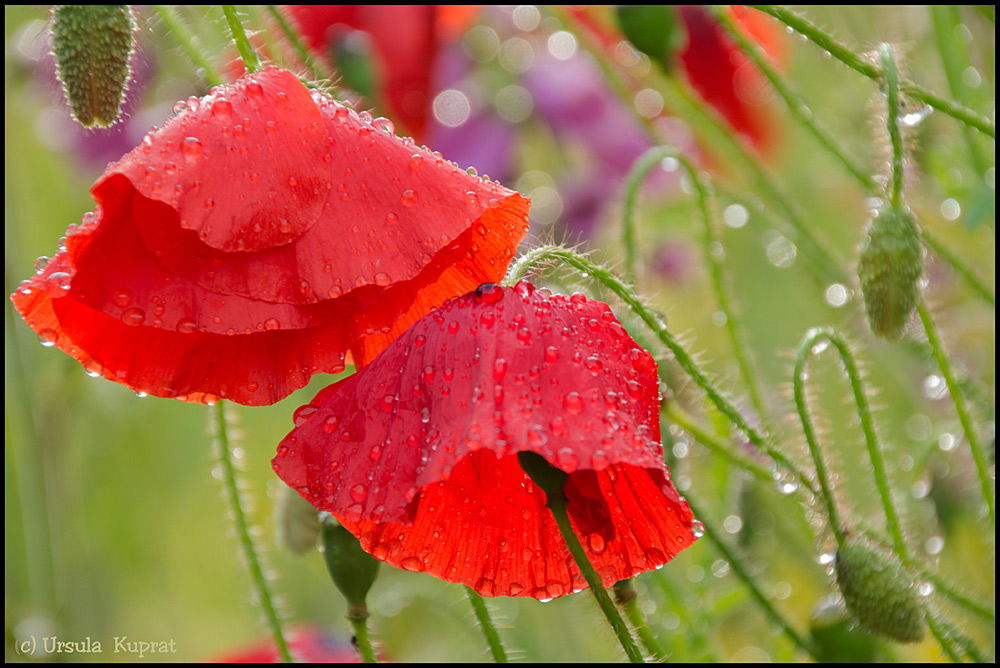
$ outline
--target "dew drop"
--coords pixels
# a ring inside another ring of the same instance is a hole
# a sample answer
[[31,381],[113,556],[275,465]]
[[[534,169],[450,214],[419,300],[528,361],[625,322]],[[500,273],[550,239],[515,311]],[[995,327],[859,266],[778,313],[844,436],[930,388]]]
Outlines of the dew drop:
[[411,556],[402,560],[400,564],[404,569],[413,572],[422,572],[426,569],[424,563],[417,557]]
[[319,410],[316,406],[310,404],[306,404],[296,409],[293,413],[293,422],[295,427],[298,427],[305,423],[308,419]]
[[53,298],[62,297],[69,293],[71,286],[71,281],[72,277],[69,273],[63,272],[54,272],[49,275],[45,281],[45,289],[49,296]]
[[121,308],[124,308],[130,305],[132,301],[132,294],[130,290],[126,288],[122,288],[115,292],[113,296],[113,301],[115,305]]
[[330,415],[324,420],[323,427],[324,431],[329,434],[333,432],[336,428],[339,422],[338,416],[334,415]]
[[231,115],[232,109],[232,105],[226,98],[218,98],[211,104],[211,110],[214,116],[218,118],[227,118]]
[[126,324],[132,326],[138,326],[142,325],[145,319],[145,313],[143,309],[134,307],[125,310],[122,315],[122,321]]
[[390,276],[384,272],[380,272],[375,274],[374,279],[376,285],[381,286],[387,286],[390,284],[391,280]]
[[195,137],[188,136],[181,143],[181,149],[183,154],[189,158],[198,158],[203,154],[204,148],[200,140]]
[[254,81],[250,81],[246,86],[245,90],[248,96],[254,98],[260,98],[263,94],[263,87],[258,83]]
[[409,164],[413,171],[419,171],[423,168],[425,164],[425,157],[417,152],[410,157]]
[[197,331],[197,326],[194,320],[189,318],[184,318],[179,321],[175,329],[180,333],[185,334],[189,334]]
[[578,414],[582,410],[583,404],[582,398],[580,396],[577,392],[571,392],[565,396],[563,401],[565,409],[572,415]]
[[43,329],[38,334],[41,345],[47,347],[51,347],[55,345],[60,335],[55,330],[49,329]]
[[693,520],[692,523],[691,534],[696,538],[701,538],[705,533],[705,526],[701,521],[697,520]]
[[280,323],[277,319],[272,317],[265,320],[264,325],[265,330],[273,331],[274,330],[278,330],[280,327]]
[[415,191],[411,189],[407,189],[403,191],[401,198],[402,203],[404,206],[411,207],[415,205],[418,201],[418,197]]

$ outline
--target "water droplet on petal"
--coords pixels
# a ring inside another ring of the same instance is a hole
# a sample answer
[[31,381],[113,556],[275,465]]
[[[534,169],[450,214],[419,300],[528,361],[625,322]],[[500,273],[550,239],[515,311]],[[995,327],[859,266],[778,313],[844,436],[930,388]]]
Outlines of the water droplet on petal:
[[408,207],[414,206],[418,202],[418,197],[415,191],[411,189],[407,189],[403,191],[401,198],[402,204]]
[[132,326],[138,326],[142,325],[145,319],[145,313],[143,309],[134,307],[125,310],[122,315],[122,321],[126,324]]
[[226,98],[218,98],[211,104],[211,110],[214,116],[218,118],[228,118],[232,111],[232,105]]
[[190,158],[198,158],[203,154],[204,148],[200,140],[195,137],[186,137],[181,143],[181,149],[184,155]]

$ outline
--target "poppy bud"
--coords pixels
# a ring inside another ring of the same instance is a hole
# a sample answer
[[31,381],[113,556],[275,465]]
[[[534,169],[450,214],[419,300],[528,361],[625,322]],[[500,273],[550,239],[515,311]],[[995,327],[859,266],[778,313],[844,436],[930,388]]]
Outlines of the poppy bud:
[[925,630],[925,620],[912,579],[898,560],[857,540],[848,542],[838,550],[836,557],[836,578],[847,606],[862,627],[900,642],[918,642],[923,638]]
[[685,47],[687,40],[687,34],[675,8],[668,5],[619,5],[616,10],[617,18],[623,33],[636,49],[643,53],[669,73],[672,68],[675,54]]
[[367,618],[366,596],[374,582],[379,568],[379,562],[362,549],[357,539],[349,531],[334,520],[329,519],[324,524],[321,535],[324,548],[324,558],[329,572],[337,588],[344,596],[348,604],[348,618]]
[[85,127],[112,125],[117,121],[127,82],[131,74],[130,60],[134,44],[133,33],[134,23],[131,9],[126,5],[61,5],[54,8],[52,26],[52,51],[56,62],[57,72],[75,119]]
[[300,555],[315,548],[320,528],[317,511],[314,507],[289,488],[282,486],[279,490],[275,506],[275,522],[280,543],[294,554]]
[[869,224],[861,248],[858,271],[869,326],[876,335],[890,339],[898,338],[920,298],[919,279],[924,270],[924,264],[918,229],[911,213],[902,207],[887,205],[877,211]]
[[828,597],[816,609],[809,619],[809,630],[811,638],[819,653],[816,657],[820,663],[871,663],[886,659],[883,648],[879,647],[880,643],[874,636],[859,632],[853,624],[842,600],[830,600],[834,597]]

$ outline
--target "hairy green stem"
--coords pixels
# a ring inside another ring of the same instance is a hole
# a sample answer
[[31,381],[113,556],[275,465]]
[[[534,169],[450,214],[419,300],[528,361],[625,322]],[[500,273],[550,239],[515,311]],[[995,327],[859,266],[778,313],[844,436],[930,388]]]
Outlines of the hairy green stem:
[[824,148],[834,155],[849,172],[864,186],[871,189],[874,183],[866,170],[852,160],[841,148],[834,137],[818,124],[814,118],[810,107],[802,96],[770,62],[765,52],[752,40],[747,38],[743,31],[732,18],[730,12],[715,5],[709,10],[717,20],[737,42],[742,50],[755,64],[786,104],[793,117],[809,130]]
[[275,20],[300,59],[309,70],[312,77],[317,80],[326,80],[331,78],[331,74],[322,68],[303,43],[299,34],[291,25],[286,17],[283,9],[275,5],[266,5],[266,10]]
[[568,500],[563,489],[570,475],[549,464],[542,456],[532,452],[522,451],[517,456],[520,467],[545,494],[546,506],[551,512],[568,549],[590,588],[600,608],[613,630],[630,662],[635,663],[644,663],[645,661],[630,631],[610,597],[574,531],[568,512]]
[[919,316],[935,358],[946,384],[974,460],[983,496],[986,503],[991,527],[995,527],[995,491],[993,478],[990,473],[984,450],[972,420],[951,364],[925,301],[921,301],[917,308]]
[[700,512],[689,496],[687,501],[692,512],[703,524],[705,537],[709,539],[729,565],[733,572],[744,584],[750,592],[754,600],[762,607],[769,618],[799,647],[811,655],[814,659],[819,660],[819,652],[811,642],[796,631],[765,595],[747,566],[745,559],[740,556],[722,539],[722,535],[714,526],[712,522],[706,521],[706,515]]
[[[623,227],[626,250],[626,269],[634,278],[634,269],[629,269],[629,255],[634,256],[634,204],[635,194],[642,179],[653,167],[666,159],[673,159],[685,170],[697,194],[699,209],[704,227],[703,245],[717,302],[726,320],[726,327],[739,369],[752,404],[761,418],[767,415],[759,387],[724,278],[721,257],[724,253],[716,232],[715,202],[711,182],[690,161],[671,147],[652,147],[636,160],[629,172]],[[626,281],[630,280],[627,272]],[[630,244],[633,250],[629,251]]]
[[223,83],[223,78],[218,70],[202,50],[194,34],[177,14],[173,7],[162,5],[154,5],[153,8],[157,15],[177,41],[196,67],[202,71],[202,75],[208,85],[213,86]]
[[224,13],[233,39],[241,56],[248,75],[262,69],[262,64],[259,56],[253,48],[247,36],[237,12],[236,7],[232,5],[221,5],[222,9]]
[[534,267],[555,261],[565,264],[592,278],[616,294],[649,328],[670,351],[682,368],[706,394],[712,403],[760,450],[773,460],[793,473],[805,488],[814,494],[818,493],[814,482],[791,460],[778,449],[770,436],[763,434],[749,424],[740,412],[709,379],[666,326],[661,317],[645,305],[635,292],[614,273],[573,251],[559,246],[549,245],[535,248],[527,252],[511,265],[504,283],[513,284]]
[[498,632],[493,622],[483,597],[471,588],[465,587],[468,596],[473,608],[476,617],[485,637],[495,663],[507,663],[508,659]]
[[351,623],[354,637],[353,640],[362,658],[362,663],[378,663],[370,637],[367,622],[369,615],[366,608],[364,611],[357,611],[347,616],[350,623]]
[[223,484],[233,517],[240,544],[262,609],[270,629],[280,657],[285,664],[293,662],[286,639],[282,623],[274,603],[268,582],[253,538],[237,478],[238,474],[229,438],[224,403],[220,399],[213,408],[213,414],[219,463],[221,468]]
[[667,658],[648,625],[642,612],[639,608],[637,602],[637,594],[632,579],[630,578],[617,582],[614,586],[615,600],[619,607],[623,609],[632,625],[646,649],[658,662],[665,662]]
[[[902,530],[902,526],[892,496],[886,468],[878,441],[867,396],[854,355],[842,337],[834,331],[827,329],[820,329],[809,332],[799,348],[796,358],[796,368],[794,381],[796,385],[796,401],[800,418],[804,427],[808,422],[808,415],[805,411],[804,395],[800,406],[799,395],[805,361],[816,344],[825,341],[837,349],[852,389],[857,413],[860,421],[876,484],[886,517],[887,530],[892,541],[894,551],[901,560],[907,562],[909,558]],[[842,544],[844,535],[837,535],[838,544]],[[834,511],[830,518],[832,523],[836,516]],[[828,500],[832,504],[832,495]],[[815,445],[810,444],[811,451]]]
[[826,510],[828,521],[840,548],[845,546],[847,536],[845,528],[840,520],[831,480],[824,461],[810,415],[805,390],[805,380],[807,376],[805,366],[808,359],[817,343],[830,337],[828,333],[821,330],[810,334],[800,343],[796,353],[793,374],[793,389],[796,408],[815,468],[822,493],[822,497]]
[[876,50],[882,67],[883,77],[882,82],[885,88],[887,107],[886,125],[890,138],[892,149],[892,164],[889,197],[891,204],[898,208],[902,207],[902,193],[904,177],[904,149],[899,117],[899,111],[901,102],[898,82],[899,78],[892,46],[887,43],[881,43]]
[[665,401],[662,410],[669,419],[692,435],[695,440],[717,453],[732,461],[737,466],[751,473],[762,480],[773,482],[775,477],[763,466],[723,441],[697,422],[694,417],[689,414],[674,401]]
[[[748,6],[770,15],[806,37],[844,64],[872,80],[878,81],[883,77],[878,67],[839,43],[831,36],[803,17],[790,10],[774,5],[750,5]],[[941,97],[911,81],[903,79],[898,83],[902,92],[912,98],[920,101],[986,134],[995,139],[995,125],[993,121],[962,105]]]

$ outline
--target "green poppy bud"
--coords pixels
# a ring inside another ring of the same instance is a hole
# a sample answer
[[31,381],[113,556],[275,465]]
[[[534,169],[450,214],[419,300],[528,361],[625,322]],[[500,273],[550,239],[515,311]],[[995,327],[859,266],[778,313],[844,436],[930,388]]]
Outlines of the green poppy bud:
[[903,208],[886,205],[878,210],[868,226],[861,250],[858,267],[858,273],[870,328],[876,335],[890,339],[898,338],[920,299],[920,277],[924,270],[924,264],[919,232],[912,214]]
[[912,579],[903,566],[893,557],[857,540],[851,540],[836,552],[836,577],[846,605],[861,626],[870,632],[877,633],[900,642],[918,642],[924,637],[926,622]]
[[315,549],[320,531],[319,511],[288,486],[280,486],[275,505],[275,521],[279,542],[292,553],[299,555]]
[[56,61],[57,73],[75,119],[85,127],[113,125],[119,117],[127,82],[130,76],[130,60],[134,44],[133,31],[135,26],[132,11],[128,5],[61,5],[53,9],[52,32],[52,51]]
[[380,562],[363,550],[358,540],[348,530],[332,519],[328,519],[323,526],[321,534],[327,568],[337,588],[344,596],[348,604],[348,618],[363,619],[368,617],[366,597],[377,576]]
[[675,7],[667,5],[619,5],[616,11],[618,22],[624,34],[636,49],[650,57],[653,62],[659,64],[667,73],[671,71],[675,55],[686,45],[687,37],[684,24]]

